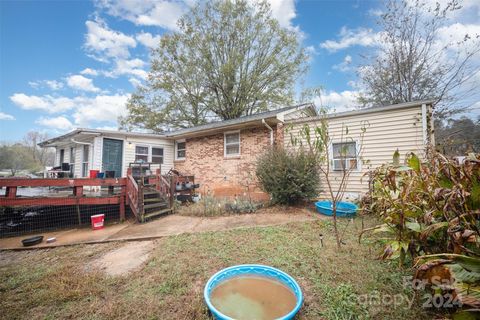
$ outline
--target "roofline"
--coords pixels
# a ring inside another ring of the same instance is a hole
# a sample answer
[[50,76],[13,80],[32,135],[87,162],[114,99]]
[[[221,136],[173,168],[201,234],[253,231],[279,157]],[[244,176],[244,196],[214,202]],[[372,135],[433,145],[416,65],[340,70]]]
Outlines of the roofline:
[[[199,135],[223,129],[240,125],[255,124],[263,119],[273,119],[277,122],[284,122],[284,115],[303,109],[310,108],[315,112],[315,107],[313,103],[304,103],[298,105],[264,112],[234,119],[220,121],[194,127],[182,129],[167,133],[166,137],[176,138],[194,135]],[[257,124],[260,126],[261,122]]]
[[[419,101],[416,101],[396,104],[383,106],[372,107],[361,109],[336,113],[330,113],[325,116],[328,118],[338,118],[368,114],[388,111],[395,110],[406,109],[416,107],[420,107],[423,105],[430,105],[430,106],[434,104],[435,100],[423,100]],[[287,122],[293,123],[316,121],[322,118],[322,116],[318,116],[316,117],[311,117],[307,119],[306,118],[300,119],[295,119]]]
[[67,138],[72,137],[78,134],[84,133],[88,133],[101,135],[105,134],[106,135],[110,134],[113,135],[122,135],[134,137],[147,137],[162,138],[166,138],[165,134],[143,133],[136,132],[118,131],[108,130],[94,129],[82,128],[78,128],[70,132],[38,143],[38,146],[43,147],[48,147],[48,145]]

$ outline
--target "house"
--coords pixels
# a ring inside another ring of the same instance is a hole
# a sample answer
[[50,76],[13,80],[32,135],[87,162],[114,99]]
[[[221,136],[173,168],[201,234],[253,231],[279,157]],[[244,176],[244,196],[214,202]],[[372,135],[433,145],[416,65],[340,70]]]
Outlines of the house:
[[[289,148],[290,135],[298,134],[299,128],[305,125],[314,125],[319,119],[312,104],[303,104],[242,117],[159,134],[139,133],[89,129],[78,129],[66,134],[40,143],[40,147],[56,147],[56,165],[69,162],[72,177],[87,177],[90,170],[114,171],[116,177],[125,176],[130,163],[138,161],[150,162],[159,167],[165,173],[173,168],[186,175],[195,175],[195,183],[201,184],[200,193],[222,197],[248,194],[255,199],[265,199],[269,197],[261,191],[256,182],[255,167],[257,156],[273,145],[280,145]],[[342,125],[348,125],[351,137],[359,134],[361,123],[369,123],[363,142],[361,159],[355,159],[356,167],[350,178],[351,182],[348,192],[358,195],[368,190],[368,181],[362,181],[362,176],[371,169],[391,160],[391,156],[397,148],[403,156],[412,151],[421,155],[433,138],[431,132],[431,101],[422,101],[332,114],[328,116],[329,127],[334,140],[339,139]],[[359,141],[351,139],[349,148],[359,149]],[[290,128],[287,135],[285,131],[286,126]]]

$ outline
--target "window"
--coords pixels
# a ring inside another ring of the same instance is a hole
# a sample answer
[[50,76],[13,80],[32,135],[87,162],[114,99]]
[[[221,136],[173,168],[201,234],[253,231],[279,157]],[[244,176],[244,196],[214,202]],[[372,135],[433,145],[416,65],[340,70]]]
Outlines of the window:
[[87,177],[88,176],[89,158],[89,145],[83,145],[82,160],[82,175],[83,177]]
[[225,150],[224,154],[226,157],[231,156],[236,156],[240,155],[240,132],[238,131],[236,132],[228,132],[224,134],[224,150]]
[[140,162],[140,163],[144,162],[148,162],[149,148],[145,146],[136,146],[135,149],[135,162]]
[[59,162],[59,166],[61,166],[64,162],[64,160],[65,150],[63,149],[60,150]]
[[179,160],[184,160],[186,156],[186,140],[176,141],[176,159]]
[[163,148],[152,147],[152,158],[151,162],[154,163],[159,164],[163,164],[163,157],[164,153],[163,152]]
[[333,167],[333,171],[340,171],[352,169],[357,169],[357,147],[356,142],[348,142],[344,143],[332,143]]
[[75,156],[75,149],[76,148],[72,147],[70,149],[70,176],[72,177],[74,176],[74,172]]

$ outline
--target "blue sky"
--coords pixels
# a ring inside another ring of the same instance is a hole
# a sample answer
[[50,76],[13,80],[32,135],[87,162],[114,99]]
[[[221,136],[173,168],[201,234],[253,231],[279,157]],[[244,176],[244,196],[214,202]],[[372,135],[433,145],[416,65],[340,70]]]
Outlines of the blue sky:
[[[176,29],[176,21],[194,0],[176,1],[118,1],[103,0],[94,2],[80,1],[0,1],[0,141],[11,142],[19,140],[31,129],[46,132],[52,136],[80,127],[115,129],[118,116],[125,115],[125,102],[138,84],[145,80],[149,67],[149,53],[163,33]],[[378,45],[375,21],[383,6],[378,1],[314,1],[270,0],[273,14],[284,27],[296,30],[302,39],[302,44],[311,53],[310,70],[299,87],[305,87],[322,85],[325,89],[322,101],[339,109],[350,109],[355,106],[354,97],[359,89],[354,68],[362,63],[361,53],[371,52]],[[452,19],[450,31],[461,30],[480,32],[480,4],[473,0],[466,0],[462,10]]]

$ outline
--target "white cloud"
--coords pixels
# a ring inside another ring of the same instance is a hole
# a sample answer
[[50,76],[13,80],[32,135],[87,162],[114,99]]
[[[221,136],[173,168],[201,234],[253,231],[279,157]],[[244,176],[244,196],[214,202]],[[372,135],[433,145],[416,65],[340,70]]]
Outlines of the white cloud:
[[328,91],[320,97],[315,98],[314,102],[318,106],[322,106],[327,108],[333,112],[341,112],[346,111],[353,110],[357,107],[356,98],[359,92],[355,91],[346,90],[341,92],[332,91]]
[[138,87],[143,83],[141,81],[136,78],[131,78],[130,77],[129,82],[133,85],[131,86]]
[[58,90],[62,89],[64,85],[62,82],[54,80],[39,80],[37,81],[29,81],[28,83],[32,88],[37,89],[41,87],[47,87],[52,90]]
[[[448,45],[450,46],[450,50],[456,51],[459,43],[463,43],[462,46],[465,45],[465,49],[470,51],[474,50],[478,50],[480,33],[480,24],[463,24],[458,22],[456,23],[442,27],[438,31],[438,43],[437,45],[439,49]],[[480,55],[477,54],[477,59],[480,58]]]
[[185,11],[187,6],[181,1],[168,1],[146,0],[124,0],[120,1],[110,0],[101,0],[97,2],[97,6],[105,10],[110,15],[130,21],[137,25],[152,26],[156,26],[171,30],[177,30],[177,21]]
[[3,113],[5,112],[0,112],[0,120],[15,120],[15,117],[9,114]]
[[44,111],[50,113],[54,113],[63,112],[72,109],[75,105],[72,99],[64,97],[53,97],[49,95],[40,96],[30,95],[30,96],[23,93],[16,93],[9,97],[12,102],[21,108],[25,110],[39,110]]
[[342,72],[346,72],[351,70],[352,58],[350,55],[347,55],[341,63],[337,64],[332,67],[333,69],[338,70]]
[[128,58],[130,55],[129,48],[136,47],[136,42],[134,38],[121,32],[110,29],[103,20],[92,21],[88,21],[86,21],[87,31],[85,38],[85,47],[92,55],[92,57],[100,61],[107,62],[109,58]]
[[146,63],[142,60],[137,58],[136,59],[126,60],[120,59],[116,60],[114,68],[110,71],[104,72],[107,77],[112,77],[114,78],[123,75],[132,75],[142,79],[146,79],[148,75],[147,71],[143,70],[142,67],[144,67]]
[[85,75],[96,76],[98,75],[98,71],[94,69],[88,68],[86,68],[81,71],[80,70],[80,74]]
[[100,91],[100,89],[94,86],[92,79],[87,78],[81,75],[73,75],[66,78],[68,86],[69,86],[74,89],[79,90],[91,92],[96,92]]
[[[125,116],[127,112],[126,107],[126,103],[130,95],[128,94],[102,95],[98,95],[94,97],[77,96],[72,98],[64,97],[53,97],[48,95],[42,96],[28,96],[22,93],[17,93],[9,98],[22,109],[31,110],[36,110],[45,111],[49,113],[54,113],[63,112],[69,110],[73,110],[74,125],[84,127],[96,122],[105,122],[116,123],[119,116]],[[46,120],[65,118],[64,116],[53,118],[41,118],[43,123],[47,123]],[[66,127],[67,122],[63,120],[58,120]]]
[[292,21],[296,16],[295,1],[293,0],[268,0],[271,6],[272,12],[272,16],[279,21],[279,24],[283,27],[289,28],[293,28]]
[[99,95],[93,98],[86,98],[80,97],[75,99],[77,106],[76,110],[73,115],[76,124],[81,127],[88,126],[92,123],[106,121],[112,123],[116,123],[119,116],[125,116],[127,113],[126,104],[130,95],[128,94],[121,95],[117,94],[115,95]]
[[143,32],[137,34],[136,36],[136,40],[143,45],[149,48],[156,48],[159,44],[161,36],[160,35],[154,36],[153,37],[151,33],[145,32],[141,31]]
[[354,46],[364,46],[368,47],[377,46],[381,44],[381,34],[375,32],[371,29],[363,28],[349,29],[345,26],[341,28],[338,41],[332,40],[328,40],[320,44],[320,47],[325,49],[330,52],[334,52]]
[[43,117],[39,118],[34,122],[42,126],[48,127],[54,130],[57,130],[64,131],[73,129],[73,124],[64,116],[60,116],[56,117],[48,118]]

